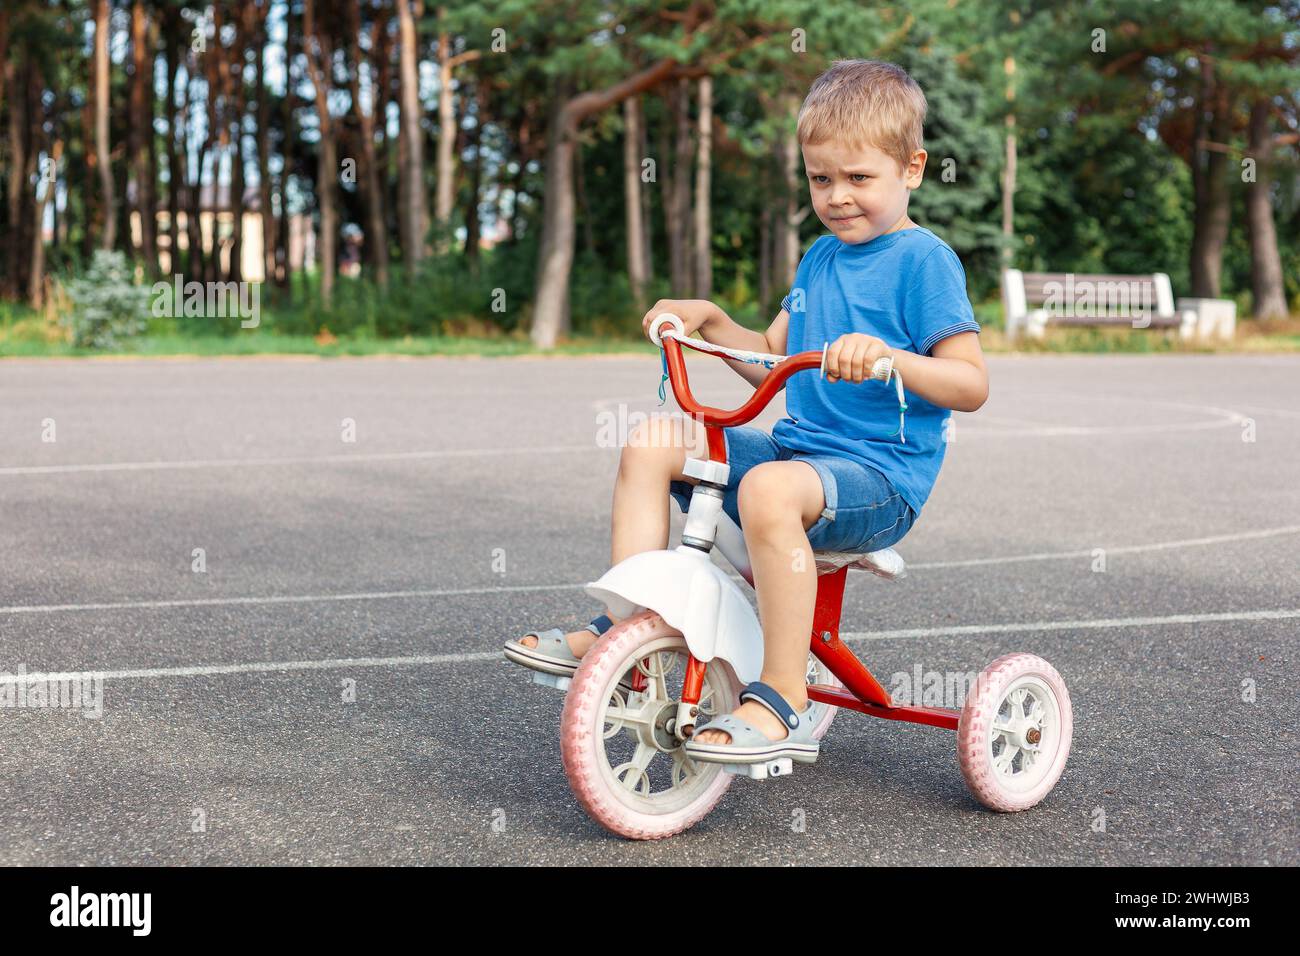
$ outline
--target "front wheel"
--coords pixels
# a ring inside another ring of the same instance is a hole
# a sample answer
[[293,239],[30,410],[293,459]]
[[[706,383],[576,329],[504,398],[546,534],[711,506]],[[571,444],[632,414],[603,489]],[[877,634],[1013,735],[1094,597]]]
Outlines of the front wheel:
[[1073,726],[1071,701],[1062,677],[1046,660],[1027,653],[1015,653],[995,660],[982,672],[965,703],[958,724],[958,755],[961,771],[973,795],[987,807],[1004,813],[1025,810],[1037,804],[1052,790],[1063,771],[1070,750]]
[[[561,721],[561,750],[565,771],[577,800],[595,820],[614,833],[631,839],[658,839],[682,832],[709,814],[734,779],[718,765],[691,761],[673,730],[689,653],[683,635],[650,610],[623,620],[607,631],[583,658],[567,694]],[[707,665],[696,727],[737,706],[740,683],[727,663],[717,658]],[[644,692],[629,691],[618,684],[638,670],[647,681]]]

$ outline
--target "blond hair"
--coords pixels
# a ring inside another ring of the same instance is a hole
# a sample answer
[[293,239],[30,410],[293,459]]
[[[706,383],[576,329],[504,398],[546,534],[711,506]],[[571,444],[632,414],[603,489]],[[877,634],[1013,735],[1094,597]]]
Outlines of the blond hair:
[[927,109],[925,96],[918,84],[900,67],[881,61],[855,59],[836,61],[815,80],[798,114],[797,134],[800,144],[819,145],[826,142],[840,142],[854,148],[872,146],[893,157],[905,171],[914,152],[922,148],[922,128]]

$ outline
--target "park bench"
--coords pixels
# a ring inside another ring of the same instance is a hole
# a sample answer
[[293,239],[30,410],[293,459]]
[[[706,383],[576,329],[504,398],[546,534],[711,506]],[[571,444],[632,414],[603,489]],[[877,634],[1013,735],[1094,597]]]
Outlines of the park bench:
[[1176,307],[1168,275],[1161,273],[1150,275],[1122,275],[1055,273],[1028,273],[1009,268],[1003,272],[1002,290],[1007,336],[1013,340],[1023,334],[1038,339],[1044,337],[1047,325],[1072,326],[1129,326],[1135,328],[1177,328],[1182,339],[1198,334],[1198,317],[1195,311]]

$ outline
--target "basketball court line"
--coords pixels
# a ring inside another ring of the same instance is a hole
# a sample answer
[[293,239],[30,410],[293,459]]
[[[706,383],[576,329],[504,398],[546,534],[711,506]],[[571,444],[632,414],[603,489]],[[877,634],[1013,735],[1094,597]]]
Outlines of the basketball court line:
[[[582,590],[584,583],[561,584],[506,585],[483,587],[364,592],[329,594],[133,601],[69,604],[0,606],[0,614],[24,614],[119,610],[288,604],[484,595],[514,592],[561,591]],[[1108,556],[1223,544],[1300,533],[1300,525],[1287,525],[1273,528],[1213,536],[1136,545],[946,561],[912,563],[907,565],[907,571],[942,569],[1049,560],[1093,559],[1098,549]],[[732,573],[730,577],[740,582],[739,576]]]
[[[15,675],[0,671],[0,685],[39,682],[184,678],[256,673],[283,673],[305,671],[384,667],[451,665],[505,660],[500,650],[451,654],[353,658],[204,665],[163,668],[141,668],[101,671],[35,672]],[[1087,630],[1300,619],[1300,608],[1083,620],[1046,621],[904,629],[876,632],[850,632],[839,635],[847,643],[899,639],[954,637],[1017,633],[1036,633],[1075,630]]]

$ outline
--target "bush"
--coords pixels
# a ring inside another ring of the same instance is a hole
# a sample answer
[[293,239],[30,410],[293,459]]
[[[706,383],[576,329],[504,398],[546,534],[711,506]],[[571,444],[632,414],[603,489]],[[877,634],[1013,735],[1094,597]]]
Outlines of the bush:
[[148,290],[133,283],[132,270],[125,255],[121,252],[98,250],[94,254],[89,270],[68,283],[67,288],[74,305],[66,320],[71,330],[74,348],[113,349],[123,340],[141,335],[146,331],[149,315]]

